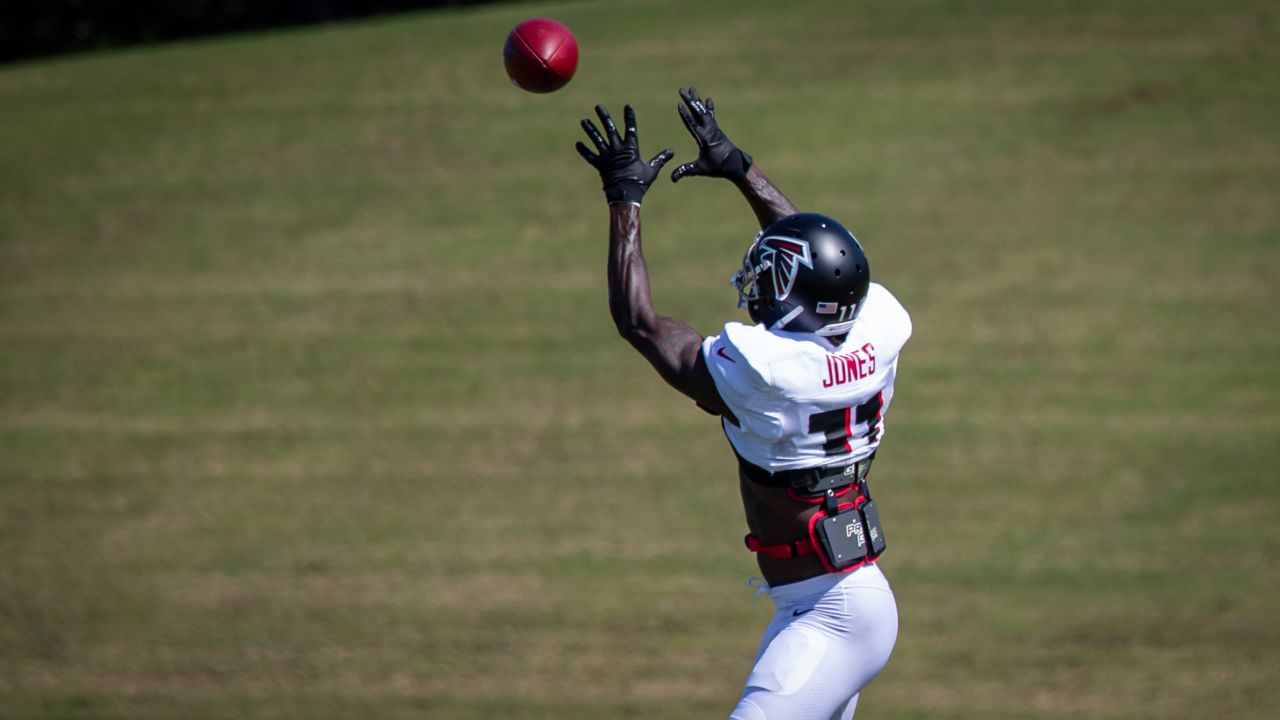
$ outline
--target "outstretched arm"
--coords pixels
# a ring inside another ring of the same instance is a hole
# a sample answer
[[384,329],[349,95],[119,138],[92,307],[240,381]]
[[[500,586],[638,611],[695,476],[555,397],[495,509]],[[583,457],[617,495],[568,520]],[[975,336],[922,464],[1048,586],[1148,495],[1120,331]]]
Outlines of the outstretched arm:
[[787,197],[773,185],[760,169],[758,165],[752,164],[743,179],[733,181],[753,209],[762,230],[781,219],[800,212]]
[[610,235],[608,265],[609,306],[615,325],[620,333],[655,369],[668,384],[692,399],[705,410],[736,420],[721,398],[708,369],[701,349],[702,337],[683,320],[658,314],[653,310],[647,266],[642,252],[640,226],[640,205],[628,203],[614,203],[610,205]]
[[681,165],[672,172],[672,181],[676,182],[686,176],[695,175],[725,178],[733,182],[749,203],[762,229],[785,217],[799,212],[795,206],[767,178],[748,154],[736,147],[719,128],[715,113],[713,100],[709,97],[703,100],[694,88],[679,91],[684,104],[676,107],[686,127],[698,143],[699,155],[695,161]]
[[663,151],[646,163],[640,159],[634,110],[629,106],[624,109],[625,137],[620,137],[612,119],[601,105],[595,109],[606,131],[603,136],[590,120],[582,120],[582,127],[595,146],[595,153],[579,141],[577,150],[601,175],[610,215],[608,266],[609,305],[611,314],[619,333],[648,360],[666,382],[712,413],[723,415],[737,423],[717,391],[701,351],[701,336],[683,320],[657,314],[653,309],[647,268],[640,241],[640,203],[661,167],[673,156],[670,150]]

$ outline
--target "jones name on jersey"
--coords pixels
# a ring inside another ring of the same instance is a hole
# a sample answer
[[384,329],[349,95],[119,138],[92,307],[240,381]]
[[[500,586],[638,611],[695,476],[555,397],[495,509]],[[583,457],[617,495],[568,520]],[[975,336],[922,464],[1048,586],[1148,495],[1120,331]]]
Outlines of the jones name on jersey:
[[838,347],[827,338],[814,334],[770,330],[764,325],[725,324],[722,334],[705,337],[701,350],[721,397],[739,420],[737,426],[725,419],[722,426],[735,451],[745,460],[771,472],[846,463],[867,457],[877,448],[883,436],[883,417],[892,399],[898,354],[912,333],[910,317],[899,301],[885,287],[872,282],[853,326]]

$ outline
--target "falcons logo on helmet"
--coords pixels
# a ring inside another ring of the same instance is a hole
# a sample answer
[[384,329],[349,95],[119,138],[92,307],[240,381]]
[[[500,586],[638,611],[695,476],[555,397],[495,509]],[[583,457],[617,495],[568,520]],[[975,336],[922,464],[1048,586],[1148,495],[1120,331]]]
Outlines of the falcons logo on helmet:
[[769,267],[774,290],[777,300],[784,300],[789,296],[798,273],[800,263],[809,269],[813,268],[809,243],[804,240],[783,236],[766,236],[759,241],[761,264]]

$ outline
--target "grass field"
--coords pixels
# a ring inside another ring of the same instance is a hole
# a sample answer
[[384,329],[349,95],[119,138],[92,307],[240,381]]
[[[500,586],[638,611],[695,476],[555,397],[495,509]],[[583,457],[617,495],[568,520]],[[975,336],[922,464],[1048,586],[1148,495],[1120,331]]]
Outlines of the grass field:
[[[732,458],[714,421],[668,390],[613,332],[604,301],[605,217],[597,179],[571,148],[593,103],[637,105],[643,150],[694,154],[674,110],[677,88],[692,83],[715,99],[724,128],[801,207],[840,216],[864,240],[875,276],[904,300],[915,321],[875,478],[891,548],[882,564],[896,590],[903,622],[895,656],[859,704],[865,718],[1269,718],[1280,716],[1280,19],[1274,3],[1159,1],[758,3],[660,1],[501,5],[0,67],[0,718],[186,717],[714,718],[728,715],[771,609],[751,596]],[[645,201],[646,243],[658,306],[709,333],[738,315],[727,280],[754,231],[751,213],[729,186],[698,179],[656,187]],[[533,14],[559,17],[578,32],[583,65],[565,91],[534,97],[509,86],[499,56],[506,30]]]

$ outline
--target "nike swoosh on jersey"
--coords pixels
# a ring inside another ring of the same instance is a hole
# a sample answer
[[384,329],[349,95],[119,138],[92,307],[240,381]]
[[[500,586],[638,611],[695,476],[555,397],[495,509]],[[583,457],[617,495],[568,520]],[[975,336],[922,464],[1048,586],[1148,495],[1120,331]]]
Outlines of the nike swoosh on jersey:
[[723,347],[717,347],[716,352],[717,355],[729,361],[729,362],[736,363],[736,361],[726,353]]

